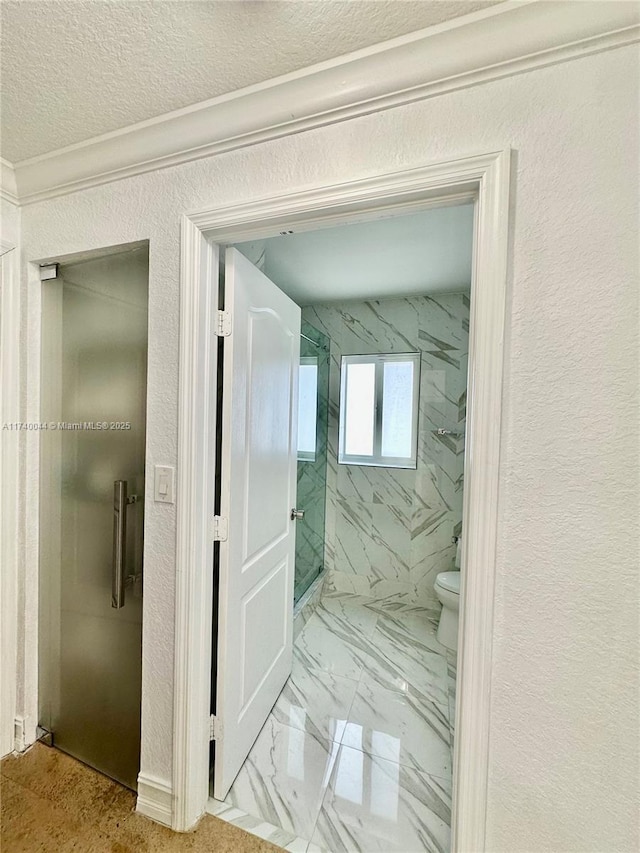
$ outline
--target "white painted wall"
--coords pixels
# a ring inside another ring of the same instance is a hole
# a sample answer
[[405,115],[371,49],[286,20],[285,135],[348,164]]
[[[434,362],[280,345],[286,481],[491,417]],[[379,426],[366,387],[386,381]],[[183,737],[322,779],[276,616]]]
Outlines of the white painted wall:
[[4,198],[0,198],[0,240],[14,244],[18,244],[20,236],[20,209],[14,204]]
[[[177,433],[179,213],[329,183],[512,146],[516,152],[513,241],[508,329],[496,614],[487,849],[494,852],[635,851],[639,845],[636,807],[638,768],[637,642],[638,638],[637,531],[627,509],[636,506],[637,480],[631,467],[637,446],[637,266],[638,50],[626,47],[193,163],[148,174],[23,209],[23,244],[26,258],[33,259],[150,238],[148,464],[175,464]],[[147,502],[142,770],[161,779],[171,780],[175,510]],[[38,322],[38,288],[24,283],[25,331],[33,348]],[[31,394],[36,388],[37,367],[32,347],[29,362]]]

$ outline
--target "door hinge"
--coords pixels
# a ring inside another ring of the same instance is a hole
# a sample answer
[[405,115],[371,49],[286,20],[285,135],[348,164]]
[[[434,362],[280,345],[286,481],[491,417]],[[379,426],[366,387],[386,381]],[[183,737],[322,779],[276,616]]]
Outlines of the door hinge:
[[58,276],[58,263],[51,263],[49,264],[40,264],[39,273],[40,281],[55,280]]
[[218,516],[214,516],[213,521],[213,541],[227,541],[228,535],[228,520],[226,517]]
[[222,737],[222,722],[219,718],[214,715],[210,715],[209,732],[209,741],[220,740]]
[[231,335],[232,323],[232,319],[231,312],[219,310],[217,311],[216,330],[216,335],[220,337],[226,337]]

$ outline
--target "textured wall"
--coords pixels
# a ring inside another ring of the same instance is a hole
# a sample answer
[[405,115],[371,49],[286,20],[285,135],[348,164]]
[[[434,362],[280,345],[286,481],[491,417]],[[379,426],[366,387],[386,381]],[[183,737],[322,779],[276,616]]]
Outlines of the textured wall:
[[17,245],[19,243],[20,231],[20,209],[10,202],[4,199],[0,199],[0,238],[4,241]]
[[[312,187],[512,146],[515,150],[512,241],[505,343],[506,363],[500,494],[488,802],[488,849],[494,853],[637,851],[638,729],[638,601],[637,476],[632,467],[638,446],[637,273],[638,54],[636,45],[553,66],[175,168],[159,171],[25,208],[22,221],[23,250],[28,259],[150,238],[148,464],[175,464],[177,439],[179,215],[186,211]],[[166,779],[171,777],[175,550],[175,506],[155,504],[147,494],[143,685],[143,771]],[[38,341],[38,288],[24,286],[25,336]],[[32,381],[37,363],[32,348],[28,367]]]
[[[463,434],[466,414],[466,383],[468,340],[469,299],[464,294],[443,294],[433,297],[420,297],[317,305],[303,309],[303,316],[331,338],[331,360],[329,426],[329,467],[327,487],[327,560],[332,588],[370,597],[386,606],[439,608],[433,585],[438,572],[452,570],[455,550],[451,537],[461,531],[464,439],[433,435],[440,426]],[[417,469],[406,469],[337,464],[341,361],[342,355],[420,351],[421,357]]]

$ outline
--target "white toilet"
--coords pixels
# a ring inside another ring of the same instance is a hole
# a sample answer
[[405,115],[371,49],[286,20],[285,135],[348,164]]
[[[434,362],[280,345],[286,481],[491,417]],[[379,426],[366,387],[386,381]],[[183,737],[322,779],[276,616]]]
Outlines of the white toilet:
[[457,650],[460,589],[460,571],[452,571],[438,574],[434,586],[437,597],[442,604],[442,609],[438,626],[437,639],[443,646],[453,651]]
[[[437,633],[437,640],[444,646],[453,651],[457,651],[459,614],[460,582],[461,572],[457,570],[437,574],[434,589],[442,607]],[[460,567],[460,559],[461,543],[459,538],[454,566]]]

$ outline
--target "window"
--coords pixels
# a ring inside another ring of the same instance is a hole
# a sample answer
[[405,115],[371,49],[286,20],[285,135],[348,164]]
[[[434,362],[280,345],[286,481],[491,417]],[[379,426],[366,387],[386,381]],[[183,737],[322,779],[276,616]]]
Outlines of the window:
[[315,461],[316,455],[317,431],[318,364],[318,357],[304,357],[300,358],[299,377],[298,425],[298,460],[303,461]]
[[419,373],[420,353],[388,354],[342,356],[339,440],[339,463],[346,464],[410,468],[416,468]]

